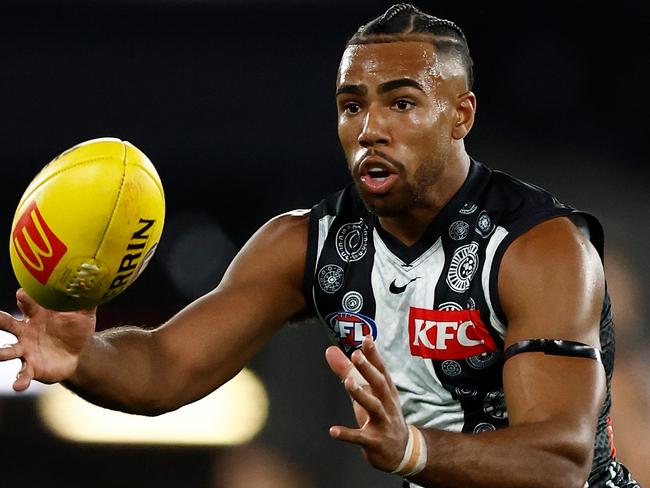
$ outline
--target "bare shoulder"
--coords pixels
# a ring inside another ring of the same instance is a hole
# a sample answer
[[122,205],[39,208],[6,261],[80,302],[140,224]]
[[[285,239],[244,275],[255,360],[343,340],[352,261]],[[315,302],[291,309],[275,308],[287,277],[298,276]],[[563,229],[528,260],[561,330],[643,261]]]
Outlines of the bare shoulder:
[[548,337],[552,334],[563,334],[565,339],[584,340],[587,335],[591,342],[597,342],[597,325],[604,294],[604,273],[599,255],[587,237],[567,217],[559,217],[539,224],[517,238],[506,251],[499,270],[498,288],[501,304],[510,324],[515,326],[514,331],[509,325],[509,335],[515,337],[521,332],[523,336],[535,334],[539,337]]
[[300,260],[304,263],[307,245],[309,220],[309,210],[300,209],[277,215],[265,223],[249,240],[240,253],[248,253],[253,249],[257,251],[263,251],[263,254],[276,254],[283,255],[286,261]]
[[559,217],[539,223],[516,239],[507,251],[504,259],[527,261],[534,258],[530,264],[536,263],[540,254],[545,257],[542,261],[570,258],[583,258],[600,262],[597,252],[589,240],[568,217]]
[[274,217],[261,226],[239,252],[221,283],[225,285],[235,280],[258,279],[262,276],[271,282],[288,282],[300,288],[302,281],[306,256],[309,220],[309,210],[294,210]]
[[295,240],[302,241],[306,244],[307,240],[310,210],[308,209],[297,209],[283,213],[274,217],[261,227],[258,233],[262,233],[263,236],[270,239],[277,239],[290,241]]

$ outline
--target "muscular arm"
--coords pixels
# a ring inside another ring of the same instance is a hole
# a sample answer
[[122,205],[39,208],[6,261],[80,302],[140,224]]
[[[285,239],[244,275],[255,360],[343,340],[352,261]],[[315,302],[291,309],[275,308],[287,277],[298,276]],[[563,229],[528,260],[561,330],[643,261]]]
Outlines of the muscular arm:
[[[600,363],[590,359],[545,355],[541,353],[524,353],[512,357],[504,366],[503,377],[510,427],[502,430],[471,435],[432,431],[424,431],[429,450],[428,467],[413,480],[427,486],[444,487],[583,487],[590,470],[598,414],[603,402],[605,387],[604,369]],[[509,321],[505,347],[520,340],[536,338],[554,338],[583,342],[599,349],[599,321],[604,293],[604,279],[599,257],[591,245],[567,219],[561,218],[541,224],[516,240],[506,252],[500,269],[498,286],[502,305]]]
[[302,285],[306,249],[308,217],[287,214],[273,219],[255,234],[235,258],[218,287],[188,306],[163,325],[153,330],[130,327],[111,329],[95,335],[81,354],[76,372],[66,381],[66,385],[82,396],[103,406],[139,414],[154,415],[175,409],[204,396],[233,377],[270,338],[285,321],[304,308]]

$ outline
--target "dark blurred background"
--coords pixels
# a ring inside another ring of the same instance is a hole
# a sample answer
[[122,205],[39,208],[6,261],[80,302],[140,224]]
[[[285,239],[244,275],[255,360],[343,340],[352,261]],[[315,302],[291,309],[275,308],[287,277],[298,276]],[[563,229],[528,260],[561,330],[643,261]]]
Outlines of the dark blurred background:
[[[99,325],[159,323],[217,284],[230,258],[262,223],[282,211],[309,207],[349,181],[337,139],[334,94],[335,75],[344,43],[359,25],[383,12],[393,1],[268,0],[264,1],[190,0],[4,1],[0,13],[2,191],[0,195],[0,224],[8,237],[15,206],[32,176],[55,155],[80,141],[108,135],[128,140],[144,151],[156,165],[166,190],[167,224],[159,250],[144,275],[125,293],[100,310]],[[649,368],[647,315],[650,235],[650,170],[645,148],[648,137],[647,57],[649,20],[643,2],[624,0],[596,8],[589,2],[521,2],[509,7],[488,2],[415,2],[418,7],[461,24],[467,35],[475,64],[478,118],[466,144],[472,157],[553,191],[564,202],[597,214],[606,229],[607,270],[620,329],[613,429],[622,460],[628,459],[640,481],[650,482]],[[271,401],[268,424],[251,445],[233,449],[131,447],[69,444],[52,437],[39,423],[31,397],[0,396],[0,484],[25,486],[214,487],[399,487],[399,479],[372,471],[356,448],[334,442],[326,434],[330,424],[352,422],[348,401],[322,359],[327,336],[317,323],[286,327],[249,366],[264,380]],[[0,270],[0,308],[13,312],[16,284],[7,255]],[[249,473],[256,465],[264,479],[237,479],[237,470]]]

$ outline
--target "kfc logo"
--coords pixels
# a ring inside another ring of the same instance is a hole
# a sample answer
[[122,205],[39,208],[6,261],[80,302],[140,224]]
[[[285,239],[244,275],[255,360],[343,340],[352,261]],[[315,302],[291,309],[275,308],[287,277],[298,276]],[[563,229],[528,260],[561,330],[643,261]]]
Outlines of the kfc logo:
[[486,327],[481,320],[479,311],[473,310],[434,310],[411,307],[409,314],[409,336],[411,355],[438,360],[464,359],[484,353],[498,350]]

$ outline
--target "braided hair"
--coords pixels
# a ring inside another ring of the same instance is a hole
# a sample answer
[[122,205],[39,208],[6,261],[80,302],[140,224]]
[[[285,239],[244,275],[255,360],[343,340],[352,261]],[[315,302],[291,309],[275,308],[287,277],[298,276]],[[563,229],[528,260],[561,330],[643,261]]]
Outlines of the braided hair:
[[392,6],[382,15],[361,26],[348,42],[346,47],[352,45],[415,40],[429,41],[436,47],[436,51],[442,55],[453,55],[458,58],[466,74],[468,88],[471,89],[474,81],[473,70],[473,61],[470,55],[466,37],[460,27],[451,21],[433,16],[421,11],[411,4],[401,3]]

